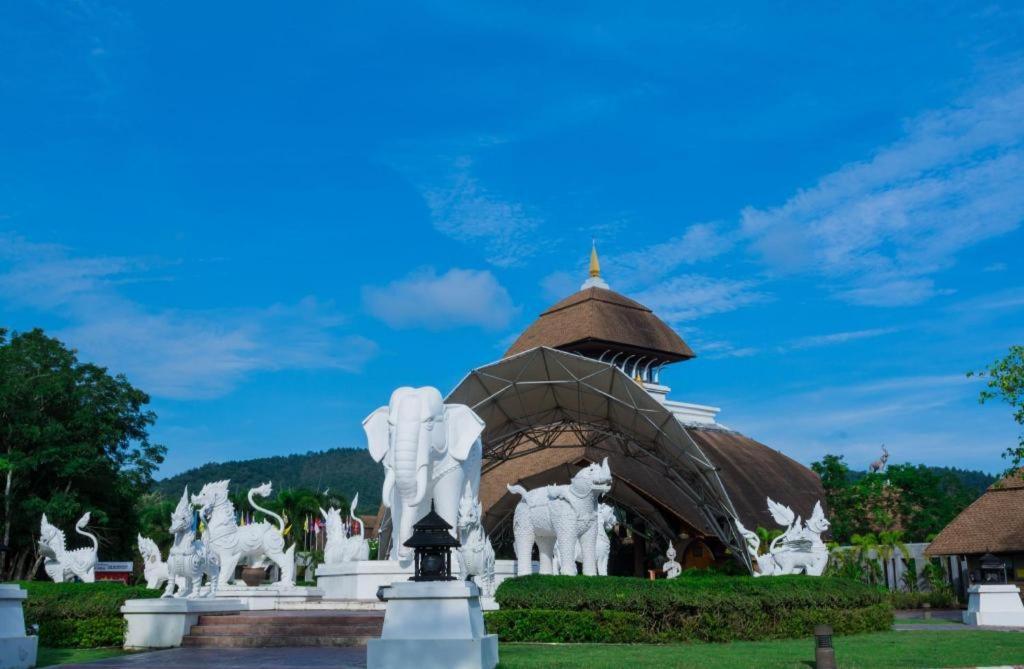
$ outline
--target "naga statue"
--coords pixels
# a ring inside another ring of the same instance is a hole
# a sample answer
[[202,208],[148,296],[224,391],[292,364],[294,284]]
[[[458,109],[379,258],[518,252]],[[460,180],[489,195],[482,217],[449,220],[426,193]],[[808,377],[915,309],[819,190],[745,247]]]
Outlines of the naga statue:
[[86,512],[75,524],[75,532],[89,538],[94,546],[67,550],[64,532],[49,523],[45,513],[42,517],[40,533],[39,547],[44,559],[44,570],[53,581],[60,583],[76,578],[87,583],[93,583],[95,579],[95,568],[98,558],[98,541],[96,536],[84,530],[90,519],[90,513]]
[[277,526],[265,521],[239,527],[236,519],[234,507],[228,495],[228,480],[205,484],[197,495],[192,496],[192,504],[200,506],[203,517],[208,519],[204,539],[220,559],[220,585],[228,585],[232,579],[235,569],[241,559],[247,558],[260,563],[265,556],[279,567],[281,576],[277,586],[294,586],[295,563],[294,558],[294,543],[286,552],[284,534],[285,523],[281,516],[258,505],[254,499],[254,494],[266,499],[272,492],[272,486],[269,482],[248,491],[248,500],[253,508],[277,521]]
[[170,532],[173,536],[173,542],[166,565],[167,573],[167,586],[161,598],[183,598],[194,599],[200,597],[202,582],[205,574],[210,586],[205,597],[215,597],[220,573],[220,561],[218,556],[205,541],[196,540],[192,507],[189,502],[187,486],[171,518]]
[[[324,564],[335,564],[369,559],[370,548],[365,536],[364,524],[355,513],[359,497],[358,492],[353,499],[348,517],[349,523],[343,522],[340,511],[333,507],[326,511],[320,507],[321,513],[326,523],[326,542],[324,550]],[[350,529],[353,522],[358,525],[359,531],[357,535],[351,534]]]
[[458,529],[461,546],[457,550],[460,573],[465,580],[474,579],[484,596],[493,596],[494,590],[495,554],[491,542],[482,525],[482,507],[478,500],[467,494],[461,499],[458,520]]
[[[597,575],[597,537],[599,533],[598,506],[600,497],[611,489],[612,478],[606,457],[601,464],[593,463],[576,474],[569,485],[552,485],[528,491],[518,485],[509,485],[508,490],[523,497],[514,511],[513,526],[518,575],[522,576],[531,574],[531,555],[534,542],[538,547],[541,574],[576,575],[575,547],[579,541],[584,575]],[[554,550],[557,543],[559,558],[553,567]]]
[[783,575],[803,573],[812,576],[820,576],[826,568],[829,556],[828,550],[820,535],[829,529],[830,523],[825,517],[820,501],[816,503],[810,518],[805,524],[791,509],[768,498],[767,502],[770,513],[776,522],[786,528],[782,534],[771,541],[766,555],[759,555],[760,539],[757,534],[749,530],[736,519],[736,526],[743,537],[751,560],[756,565],[755,576]]

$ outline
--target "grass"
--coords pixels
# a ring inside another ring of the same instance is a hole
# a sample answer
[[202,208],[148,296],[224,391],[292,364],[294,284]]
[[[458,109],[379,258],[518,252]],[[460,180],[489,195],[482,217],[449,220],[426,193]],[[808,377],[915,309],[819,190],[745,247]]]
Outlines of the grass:
[[86,649],[39,647],[38,652],[37,667],[45,667],[58,665],[92,661],[125,654],[129,652],[117,647],[109,647]]
[[[570,645],[524,644],[500,644],[501,669],[563,668],[618,669],[623,667],[716,669],[806,669],[814,667],[813,639],[716,644],[635,645],[587,644]],[[842,669],[906,669],[932,667],[966,667],[1013,664],[1024,659],[1024,633],[983,631],[911,631],[907,632],[887,632],[834,638],[837,663]]]
[[928,625],[959,625],[963,624],[961,620],[955,619],[951,619],[933,618],[929,619],[917,618],[909,618],[907,619],[896,619],[894,623],[901,624]]

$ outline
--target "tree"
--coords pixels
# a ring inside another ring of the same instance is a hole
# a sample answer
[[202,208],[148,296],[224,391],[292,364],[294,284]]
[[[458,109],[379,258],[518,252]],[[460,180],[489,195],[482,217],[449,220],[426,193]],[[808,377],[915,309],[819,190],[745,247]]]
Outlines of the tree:
[[2,540],[10,549],[0,556],[0,575],[6,580],[33,575],[39,564],[35,538],[40,516],[44,512],[57,524],[69,527],[85,510],[92,511],[93,529],[99,536],[106,554],[112,557],[129,557],[137,529],[136,501],[151,487],[153,473],[167,449],[149,441],[148,430],[156,420],[154,412],[145,409],[150,397],[132,386],[123,375],[110,376],[104,368],[78,360],[75,352],[37,329],[21,334],[0,330],[0,471],[3,477]]
[[[1024,345],[1015,345],[1010,347],[1008,354],[990,365],[988,369],[967,373],[967,377],[978,376],[987,379],[987,387],[979,393],[979,402],[983,404],[991,400],[999,399],[1010,405],[1013,410],[1013,418],[1020,425],[1024,426]],[[1006,476],[1014,473],[1024,465],[1024,432],[1021,432],[1016,447],[1007,447],[1002,456],[1009,461],[1010,465],[1003,475]]]

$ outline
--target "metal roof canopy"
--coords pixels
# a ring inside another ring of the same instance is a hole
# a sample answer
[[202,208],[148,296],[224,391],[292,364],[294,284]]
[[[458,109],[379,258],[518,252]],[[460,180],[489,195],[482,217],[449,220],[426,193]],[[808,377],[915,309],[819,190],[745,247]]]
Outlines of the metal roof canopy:
[[[577,431],[589,446],[607,449],[613,443],[623,454],[637,459],[662,474],[667,485],[671,485],[695,505],[708,527],[748,569],[752,569],[745,545],[734,524],[737,514],[714,465],[704,454],[681,423],[663,405],[648,394],[645,389],[611,364],[540,346],[471,371],[448,396],[445,402],[469,405],[486,423],[483,435],[483,472],[497,463],[552,446],[557,435],[567,430]],[[586,439],[588,433],[597,438]]]

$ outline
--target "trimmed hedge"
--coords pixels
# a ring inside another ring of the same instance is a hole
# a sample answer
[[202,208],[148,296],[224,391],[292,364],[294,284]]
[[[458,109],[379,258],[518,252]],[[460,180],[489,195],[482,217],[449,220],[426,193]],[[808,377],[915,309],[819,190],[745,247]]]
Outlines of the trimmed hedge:
[[727,641],[793,638],[811,635],[815,624],[831,624],[837,635],[889,630],[893,620],[892,607],[884,590],[848,579],[798,576],[761,578],[707,574],[686,575],[677,579],[656,581],[619,577],[531,576],[505,580],[495,595],[502,610],[486,614],[488,630],[509,641],[568,642],[583,641],[610,642]]
[[141,586],[126,586],[116,582],[80,583],[59,583],[36,581],[25,581],[18,583],[29,592],[25,603],[26,625],[39,624],[40,646],[60,648],[86,648],[123,645],[125,624],[120,608],[127,599],[155,598],[160,596],[161,590],[151,590]]

